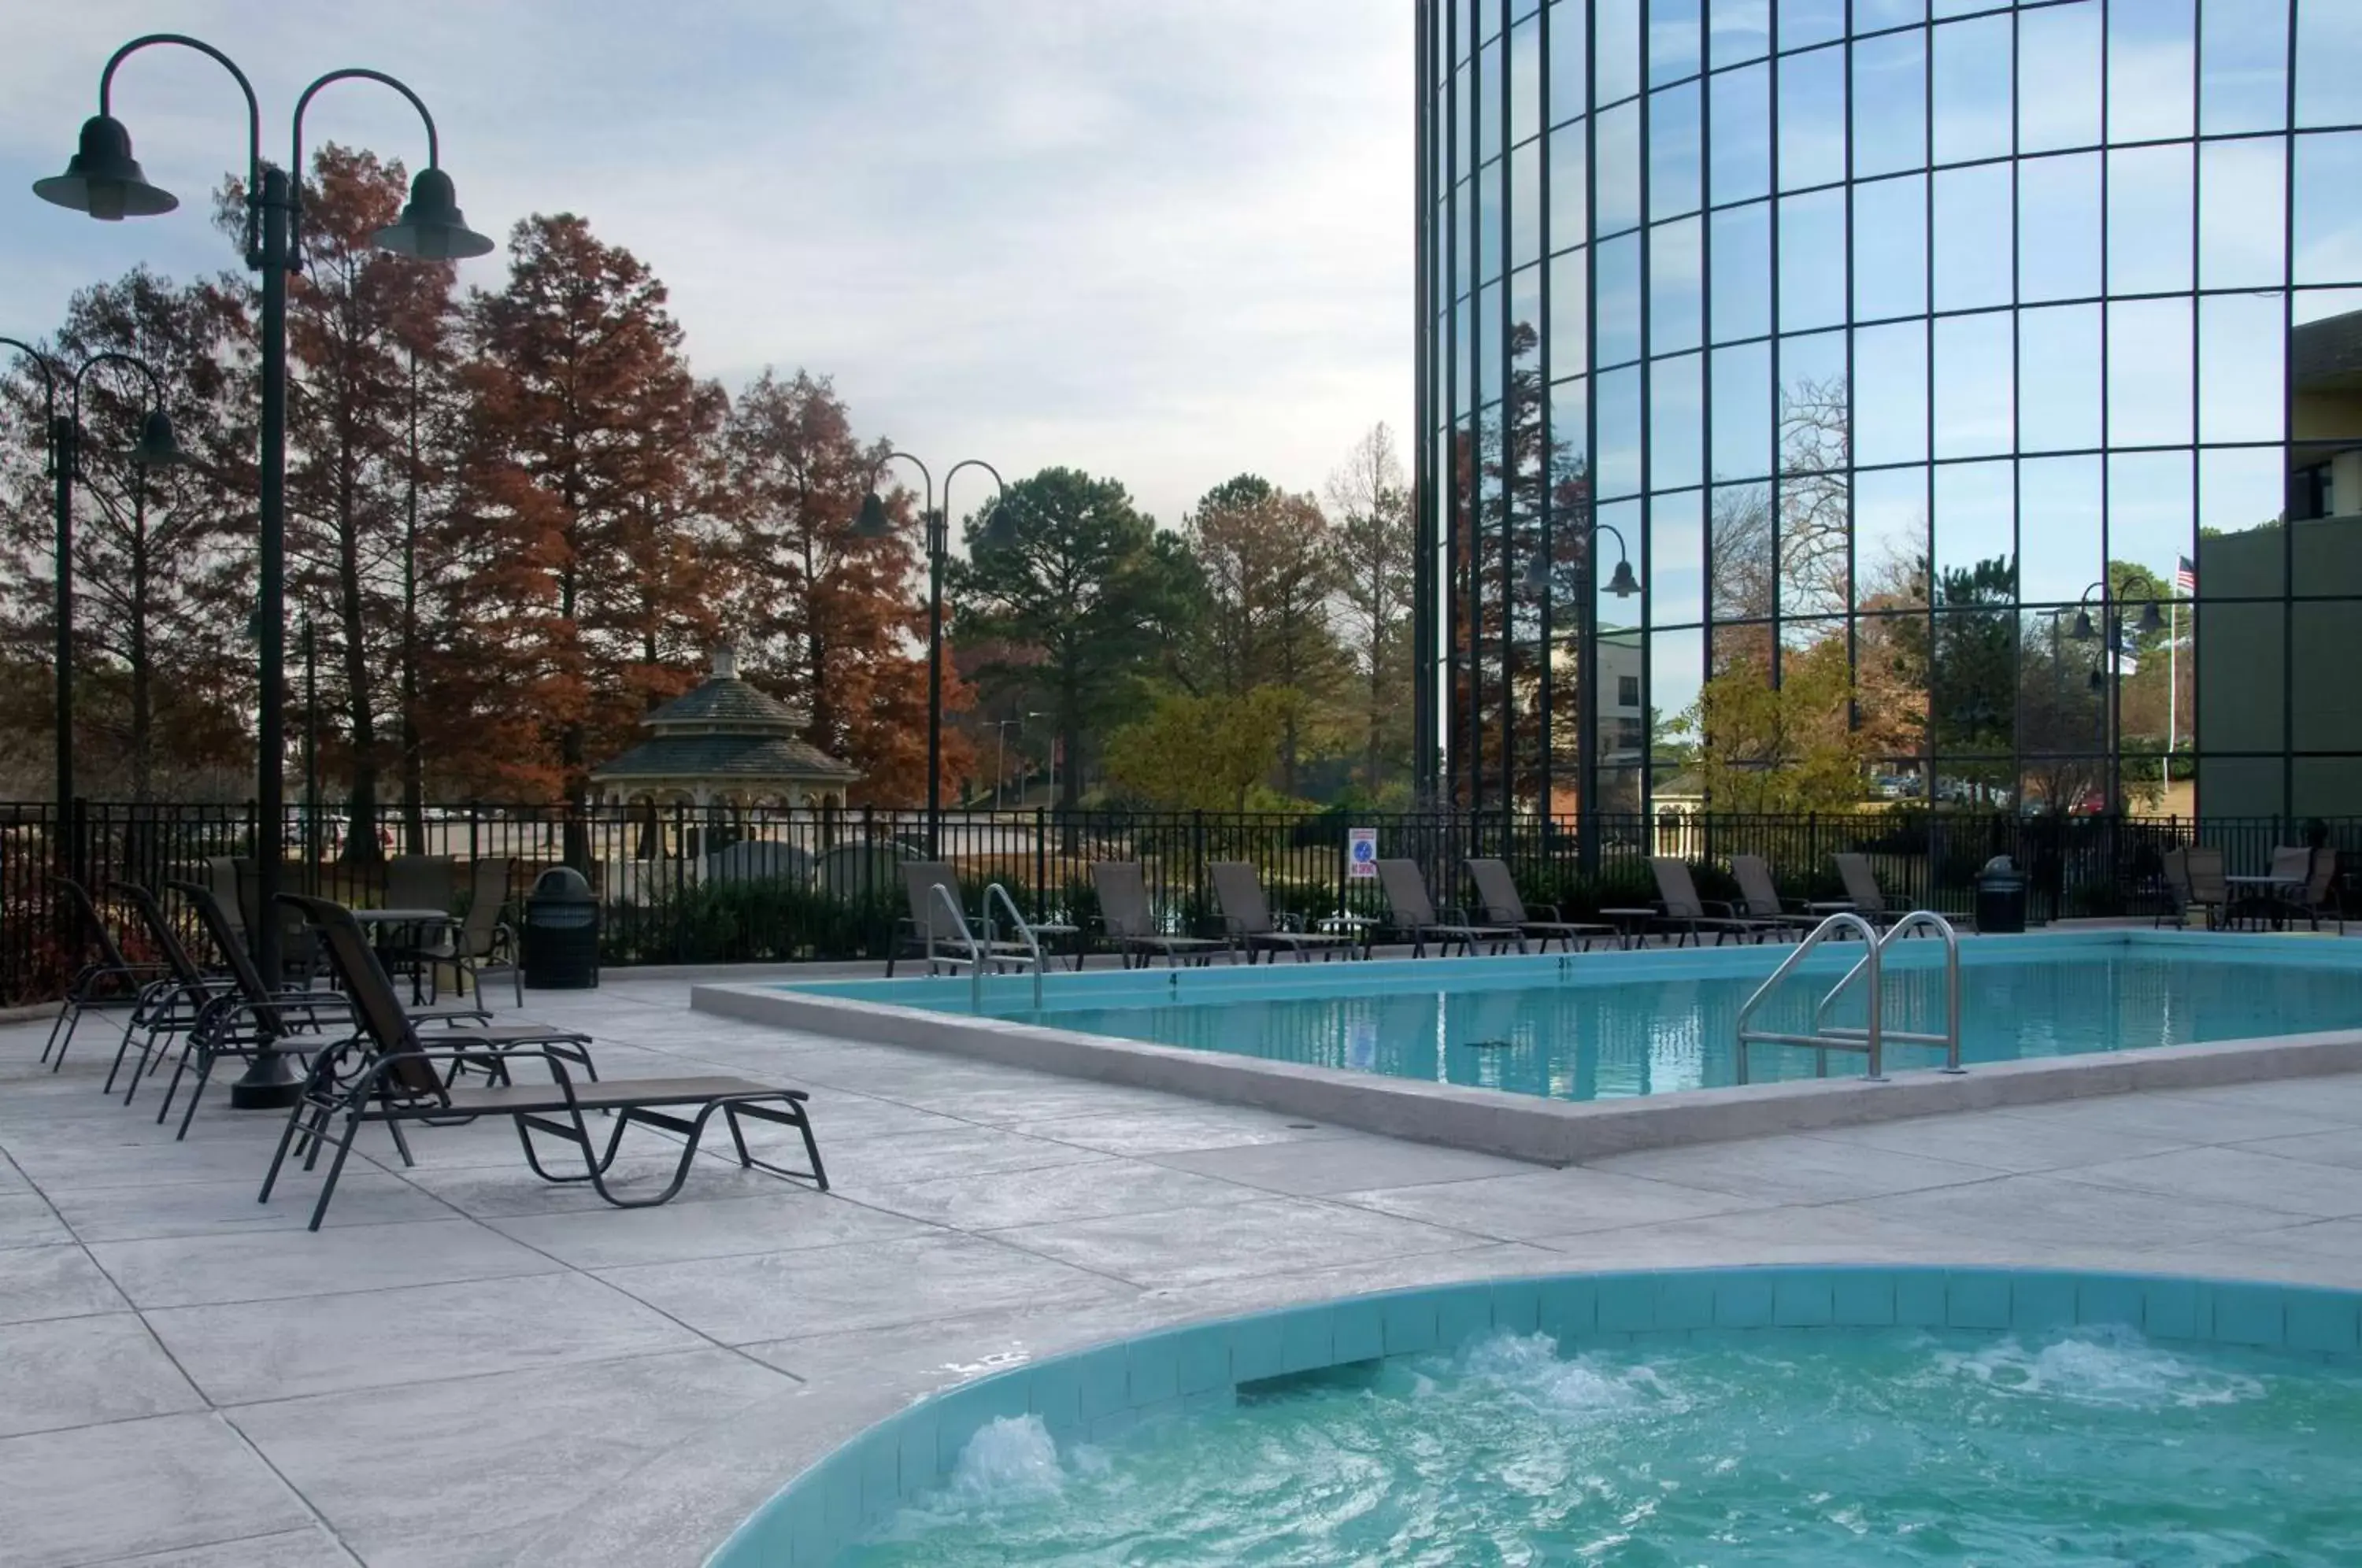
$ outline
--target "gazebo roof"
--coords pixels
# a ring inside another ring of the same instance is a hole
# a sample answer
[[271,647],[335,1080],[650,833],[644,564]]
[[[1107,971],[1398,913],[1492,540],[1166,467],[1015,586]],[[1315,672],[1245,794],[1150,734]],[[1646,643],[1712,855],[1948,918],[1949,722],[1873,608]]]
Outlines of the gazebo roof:
[[646,715],[641,723],[650,733],[646,739],[591,770],[593,780],[711,781],[734,783],[771,780],[844,782],[859,777],[858,769],[807,743],[798,734],[807,721],[804,714],[737,677],[734,649],[717,649],[711,677],[696,688]]

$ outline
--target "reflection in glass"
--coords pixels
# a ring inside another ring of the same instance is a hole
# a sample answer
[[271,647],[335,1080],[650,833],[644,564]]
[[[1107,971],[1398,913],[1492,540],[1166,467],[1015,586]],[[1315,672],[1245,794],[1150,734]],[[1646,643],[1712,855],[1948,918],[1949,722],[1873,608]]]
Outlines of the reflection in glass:
[[1605,499],[1638,493],[1641,486],[1642,401],[1640,370],[1637,366],[1604,373],[1595,378],[1596,474],[1597,494]]
[[1477,363],[1475,369],[1477,396],[1480,407],[1497,403],[1502,394],[1503,359],[1502,284],[1496,281],[1480,291],[1475,302],[1476,317]]
[[2019,298],[2026,302],[2092,298],[2102,293],[2102,166],[2100,154],[2084,153],[2022,160],[2018,167],[2018,196],[2021,217],[2018,245]]
[[1703,402],[1703,356],[1693,353],[1652,362],[1650,380],[1650,489],[1686,488],[1702,482]]
[[2349,283],[2362,277],[2362,205],[2353,194],[2362,189],[2362,131],[2301,137],[2295,142],[2294,282],[2300,284]]
[[2008,312],[1937,320],[1935,325],[1936,457],[1942,458],[1974,457],[2008,451],[2014,430],[2012,323]]
[[1943,164],[2007,155],[2011,149],[2012,127],[2010,122],[2012,19],[2004,14],[1945,24],[1934,29],[1932,151],[1935,161]]
[[1778,0],[1779,37],[1782,49],[1799,49],[1843,37],[1846,20],[1846,0]]
[[1656,355],[1697,348],[1702,340],[1703,255],[1701,248],[1702,222],[1694,216],[1657,226],[1650,235],[1650,352]]
[[[2278,448],[2234,448],[2202,451],[2199,458],[2198,592],[2210,598],[2246,593],[2279,595],[2288,591],[2283,551],[2277,547],[2286,498],[2286,458]],[[2213,558],[2221,554],[2211,542],[2224,536],[2263,536],[2250,544],[2223,547],[2237,553],[2237,570],[2214,571]],[[2258,547],[2267,542],[2276,547]]]
[[2116,143],[2190,137],[2194,124],[2194,18],[2192,0],[2140,0],[2137,5],[2115,5],[2107,16],[2108,139]]
[[1912,174],[1856,186],[1853,211],[1853,265],[1854,318],[1858,323],[1926,312],[1926,176]]
[[1503,104],[1502,46],[1497,38],[1483,47],[1479,54],[1478,94],[1474,107],[1477,119],[1478,159],[1480,163],[1498,156],[1502,149],[1501,134]]
[[1549,176],[1551,199],[1549,246],[1553,252],[1585,241],[1588,236],[1587,183],[1586,172],[1588,165],[1587,122],[1577,121],[1551,132]]
[[1462,183],[1455,191],[1449,215],[1453,248],[1451,273],[1456,292],[1463,296],[1472,291],[1475,283],[1472,246],[1476,215],[1473,211],[1474,183],[1473,180]]
[[1563,478],[1553,504],[1573,513],[1580,507],[1583,486],[1587,484],[1592,471],[1588,422],[1588,380],[1580,376],[1558,381],[1550,388],[1548,415],[1553,459]]
[[1713,338],[1717,344],[1763,336],[1772,332],[1772,257],[1770,204],[1766,201],[1714,213],[1709,219]]
[[1845,52],[1842,48],[1828,48],[1803,54],[1783,55],[1778,61],[1778,136],[1780,188],[1783,193],[1834,182],[1844,178],[1846,154],[1844,76]]
[[2342,0],[2304,0],[2298,9],[2296,107],[2296,123],[2300,127],[2362,124],[2362,73],[2356,71],[2356,62],[2362,60],[2362,10]]
[[1596,103],[1605,105],[1632,96],[1640,89],[1641,0],[1594,0]]
[[1854,381],[1857,391],[1854,461],[1867,465],[1925,461],[1927,455],[1927,329],[1926,322],[1916,320],[1856,330]]
[[1594,195],[1597,232],[1605,236],[1635,226],[1640,219],[1639,105],[1633,101],[1595,116]]
[[1716,487],[1708,498],[1709,566],[1712,613],[1716,622],[1768,619],[1776,609],[1775,547],[1769,482]]
[[1709,0],[1709,64],[1717,68],[1763,57],[1769,50],[1770,0]]
[[2025,602],[2075,605],[2089,586],[2099,580],[2104,568],[2103,461],[2096,456],[2025,459],[2019,468],[2021,565],[2020,586]]
[[2202,8],[2200,129],[2206,135],[2283,129],[2287,114],[2285,82],[2289,7],[2286,0],[2207,0]]
[[1842,613],[1851,603],[1851,487],[1847,474],[1835,470],[1783,475],[1777,487],[1779,608],[1783,616],[1821,616]]
[[2108,288],[2112,294],[2155,293],[2190,289],[2192,222],[2191,153],[2188,143],[2117,149],[2108,152]]
[[1503,270],[1504,165],[1497,160],[1480,169],[1473,182],[1477,199],[1476,227],[1476,282],[1483,282],[1496,279]]
[[1628,233],[1595,246],[1595,350],[1597,365],[1604,367],[1638,359],[1640,353],[1641,256],[1640,236]]
[[2277,138],[2252,138],[2202,145],[2199,154],[2199,210],[2200,285],[2204,288],[2279,288],[2284,273],[2284,143]]
[[[1540,333],[1545,318],[1542,304],[1542,268],[1538,262],[1512,273],[1509,282],[1509,318],[1512,325],[1513,338],[1530,333],[1530,342],[1524,351],[1528,355],[1538,354],[1541,346]],[[1529,371],[1535,368],[1529,365],[1522,368]]]
[[1475,83],[1473,70],[1463,66],[1455,74],[1452,86],[1453,167],[1455,179],[1464,179],[1474,166],[1473,96]]
[[2204,297],[2201,302],[2199,351],[2200,440],[2207,442],[2277,441],[2285,430],[2283,402],[2286,370],[2282,302],[2275,295],[2250,293]]
[[2010,304],[2013,231],[2011,171],[2007,164],[1987,164],[1938,171],[1932,182],[1935,219],[1935,304],[1938,311],[1979,308]]
[[1542,129],[1540,17],[1528,17],[1512,28],[1509,46],[1509,143],[1514,149]]
[[1697,210],[1701,204],[1700,88],[1694,82],[1656,92],[1650,99],[1649,203],[1651,220],[1669,218]]
[[2108,439],[2113,447],[2187,443],[2191,436],[2192,384],[2191,302],[2185,298],[2112,302],[2108,307]]
[[1780,200],[1780,321],[1783,331],[1813,329],[1838,325],[1844,321],[1846,295],[1845,193],[1833,189]]
[[2023,452],[2060,451],[2095,448],[2102,445],[2103,315],[2097,304],[2023,310],[2019,315],[2019,447]]
[[1770,66],[1761,64],[1715,75],[1709,83],[1714,134],[1709,151],[1710,204],[1723,205],[1768,194],[1771,188],[1771,144]]
[[1536,140],[1516,149],[1510,155],[1511,180],[1509,262],[1514,268],[1533,261],[1542,253],[1540,144]]
[[1655,496],[1649,504],[1649,555],[1644,572],[1652,624],[1659,625],[1690,624],[1704,619],[1704,538],[1701,493],[1694,490]]
[[2101,141],[2102,48],[2100,0],[2077,0],[2076,4],[2027,9],[2019,14],[2019,151],[2024,154],[2095,146]]
[[1929,559],[1927,469],[1915,468],[1859,473],[1854,499],[1857,607],[1870,612],[1923,608],[1927,604]]
[[1926,0],[1854,0],[1852,24],[1856,35],[1926,20]]
[[1857,180],[1921,168],[1926,160],[1926,65],[1923,33],[1912,31],[1863,40],[1853,49],[1852,92],[1853,174]]
[[1717,481],[1769,476],[1772,467],[1772,437],[1771,345],[1766,341],[1716,349],[1712,356],[1712,477]]
[[1778,369],[1780,393],[1779,463],[1783,471],[1841,468],[1850,462],[1847,334],[1840,331],[1782,338]]
[[1675,761],[1665,755],[1664,743],[1672,738],[1670,731],[1695,704],[1703,680],[1705,646],[1700,632],[1692,630],[1656,633],[1650,636],[1648,699],[1657,778],[1656,789],[1661,796],[1674,781]]
[[1650,0],[1649,10],[1649,78],[1653,86],[1696,75],[1700,68],[1701,0]]
[[1937,603],[1945,606],[2009,602],[2015,598],[2014,464],[2004,460],[1939,465],[1936,468],[1934,526]]
[[[2112,454],[2108,459],[2108,547],[2113,587],[2121,600],[2163,596],[2169,590],[2178,560],[2192,549],[2191,455],[2186,451]],[[2123,575],[2125,562],[2140,569],[2147,580],[2129,580]]]
[[1554,257],[1550,263],[1549,348],[1553,375],[1562,376],[1582,371],[1589,361],[1589,346],[1585,338],[1588,315],[1588,251],[1579,248]]
[[1586,0],[1552,0],[1548,44],[1550,60],[1551,123],[1554,126],[1587,111],[1588,96]]

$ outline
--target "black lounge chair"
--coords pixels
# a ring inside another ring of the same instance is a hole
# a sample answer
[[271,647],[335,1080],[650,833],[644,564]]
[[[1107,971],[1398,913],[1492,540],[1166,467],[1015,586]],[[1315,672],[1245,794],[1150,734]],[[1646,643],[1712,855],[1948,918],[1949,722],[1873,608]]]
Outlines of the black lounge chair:
[[1473,957],[1479,944],[1488,944],[1496,955],[1513,942],[1520,952],[1526,951],[1525,937],[1518,929],[1507,925],[1483,926],[1470,923],[1456,908],[1438,912],[1428,889],[1421,868],[1414,859],[1378,859],[1375,866],[1391,911],[1391,932],[1412,942],[1414,957],[1424,956],[1427,940],[1435,939],[1440,955],[1448,955],[1455,944]]
[[1216,952],[1230,951],[1230,944],[1220,940],[1165,933],[1158,925],[1147,893],[1142,867],[1139,861],[1093,861],[1089,867],[1106,936],[1117,946],[1123,966],[1131,967],[1137,954],[1139,967],[1148,967],[1155,955],[1163,955],[1172,967],[1186,956],[1203,966]]
[[1697,893],[1688,863],[1676,857],[1652,856],[1650,864],[1659,890],[1662,922],[1678,933],[1675,942],[1701,943],[1703,932],[1714,931],[1717,946],[1731,935],[1760,942],[1766,935],[1787,929],[1785,920],[1741,917],[1731,903],[1703,900]]
[[1588,951],[1594,938],[1615,936],[1617,928],[1609,924],[1566,921],[1557,905],[1526,906],[1505,860],[1496,857],[1468,857],[1464,864],[1476,888],[1482,920],[1485,924],[1513,927],[1522,935],[1538,940],[1545,953],[1551,941],[1559,941],[1565,952]]
[[91,933],[99,955],[74,972],[39,1060],[57,1071],[84,1013],[130,1009],[137,1017],[149,985],[167,976],[163,964],[128,962],[87,890],[79,882],[62,876],[50,878],[72,906],[75,922]]
[[[491,1115],[510,1117],[534,1175],[555,1183],[588,1182],[604,1201],[620,1208],[653,1207],[668,1201],[683,1187],[710,1118],[723,1113],[741,1166],[828,1186],[801,1091],[723,1076],[577,1083],[568,1065],[589,1070],[588,1038],[569,1031],[540,1030],[538,1043],[525,1043],[530,1028],[437,1031],[423,1037],[404,1010],[377,955],[348,911],[326,900],[281,895],[321,936],[332,969],[354,1003],[359,1032],[315,1056],[298,1104],[292,1109],[258,1198],[266,1203],[290,1150],[302,1141],[305,1169],[313,1168],[337,1117],[344,1126],[307,1228],[319,1229],[359,1126],[371,1121],[386,1124],[405,1164],[412,1158],[400,1129],[406,1121],[437,1125]],[[684,1145],[669,1182],[653,1197],[618,1194],[605,1181],[625,1132],[636,1124],[679,1134]],[[796,1129],[800,1133],[811,1167],[802,1172],[755,1159],[740,1125],[744,1116]],[[582,1174],[556,1174],[543,1166],[534,1141],[535,1132],[576,1146],[585,1166]],[[515,1083],[514,1068],[535,1060],[547,1068],[549,1082]],[[603,1110],[616,1117],[602,1151],[586,1118]],[[481,1070],[491,1082],[480,1087],[459,1081],[468,1069]]]
[[207,1018],[207,1009],[220,998],[236,990],[236,978],[226,973],[208,974],[192,956],[152,892],[139,884],[120,880],[110,883],[110,890],[131,904],[152,944],[163,957],[166,976],[145,988],[131,1018],[127,1021],[103,1092],[111,1092],[128,1052],[134,1032],[144,1031],[139,1059],[126,1092],[125,1104],[129,1104],[141,1077],[150,1070],[151,1062],[160,1062],[159,1042],[187,1034]]
[[1252,965],[1260,952],[1293,952],[1300,963],[1313,951],[1321,952],[1324,958],[1340,950],[1351,958],[1361,939],[1351,933],[1308,933],[1281,927],[1274,917],[1253,866],[1244,861],[1214,861],[1208,867],[1229,939],[1234,948],[1243,948]]

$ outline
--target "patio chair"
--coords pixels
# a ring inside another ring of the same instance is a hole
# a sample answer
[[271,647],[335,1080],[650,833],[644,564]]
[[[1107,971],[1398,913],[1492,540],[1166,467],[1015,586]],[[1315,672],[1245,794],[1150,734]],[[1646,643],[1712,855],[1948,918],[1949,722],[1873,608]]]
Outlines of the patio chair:
[[[456,859],[448,855],[397,855],[386,863],[383,907],[388,910],[436,911],[446,919],[413,925],[405,923],[399,932],[387,932],[376,945],[381,958],[393,972],[409,974],[414,980],[414,1001],[422,984],[433,995],[435,962],[454,944],[452,928],[446,922],[457,894]],[[500,898],[506,898],[505,875]]]
[[[251,937],[263,927],[259,867],[251,857],[237,857],[232,863],[237,889],[236,902],[222,900],[219,906],[226,915],[235,916],[226,923],[240,951],[251,953]],[[307,981],[319,972],[320,955],[315,939],[290,911],[282,910],[275,917],[279,922],[279,951],[281,974],[272,977],[274,984],[282,983],[291,976]]]
[[955,870],[944,862],[908,861],[900,863],[908,913],[898,924],[896,939],[889,955],[887,976],[891,978],[899,957],[920,956],[926,958],[931,975],[939,965],[956,967],[970,965],[980,952],[992,971],[1032,966],[1032,950],[1023,944],[988,939],[984,930],[967,915]]
[[206,878],[240,945],[246,943],[248,932],[243,916],[247,894],[241,883],[240,862],[236,856],[209,856],[206,861]]
[[110,884],[110,890],[131,904],[151,943],[163,958],[165,975],[144,988],[132,1016],[127,1021],[102,1092],[111,1093],[127,1055],[133,1033],[144,1029],[140,1056],[124,1099],[127,1106],[142,1076],[161,1060],[158,1041],[185,1035],[204,1019],[209,1003],[236,988],[236,980],[226,973],[209,974],[192,957],[152,891],[138,884],[120,879]]
[[1832,856],[1839,874],[1847,900],[1853,906],[1851,911],[1876,929],[1893,923],[1899,916],[1888,904],[1867,856],[1860,853],[1838,853]]
[[2343,907],[2335,892],[2340,856],[2334,848],[2325,845],[2311,849],[2306,881],[2286,900],[2290,913],[2306,918],[2312,930],[2318,932],[2324,917],[2335,920],[2339,934],[2344,934],[2345,923]]
[[130,1009],[136,1017],[149,984],[167,975],[163,965],[150,962],[132,963],[126,956],[87,889],[72,878],[55,877],[50,879],[71,907],[73,923],[86,930],[96,947],[97,956],[74,971],[39,1060],[58,1071],[84,1013]]
[[1520,952],[1528,951],[1523,934],[1512,925],[1472,925],[1460,910],[1451,909],[1439,912],[1431,900],[1418,862],[1405,858],[1381,858],[1374,863],[1390,909],[1392,932],[1411,941],[1414,957],[1424,957],[1427,940],[1436,939],[1439,956],[1447,955],[1456,944],[1466,955],[1474,955],[1478,943],[1488,943],[1496,955],[1513,941]]
[[1742,917],[1762,922],[1783,933],[1802,936],[1816,923],[1801,900],[1786,900],[1780,894],[1768,862],[1761,856],[1742,854],[1731,856],[1731,869],[1739,888],[1740,897],[1733,908]]
[[1312,952],[1320,952],[1325,958],[1342,950],[1349,957],[1359,938],[1351,933],[1312,933],[1282,927],[1274,917],[1253,865],[1244,861],[1212,861],[1208,867],[1227,935],[1233,949],[1244,949],[1251,966],[1261,953],[1292,952],[1299,962],[1308,960]]
[[515,931],[503,918],[512,883],[513,861],[507,858],[485,858],[471,863],[469,904],[463,920],[445,929],[441,939],[425,950],[429,965],[449,965],[453,969],[456,995],[466,997],[472,977],[480,999],[482,969],[487,966],[505,964],[510,971],[517,1007],[523,1007],[522,969]]
[[1612,925],[1565,921],[1558,905],[1526,906],[1505,860],[1496,857],[1468,857],[1464,863],[1476,889],[1482,922],[1515,928],[1523,937],[1537,939],[1545,953],[1551,941],[1559,941],[1564,951],[1588,950],[1595,937],[1615,935]]
[[[2168,896],[2168,906],[2158,914],[2153,924],[2161,927],[2169,918],[2178,927],[2188,928],[2192,912],[2201,915],[2207,929],[2217,929],[2224,919],[2225,888],[2220,879],[2223,874],[2221,853],[2198,846],[2176,846],[2164,850],[2160,856],[2161,876]],[[2198,866],[2202,856],[2213,856],[2212,897],[2201,896]]]
[[2209,928],[2219,928],[2229,924],[2233,916],[2224,851],[2218,846],[2192,845],[2187,850],[2185,858],[2191,904],[2207,911]]
[[[301,1141],[305,1169],[312,1169],[339,1117],[344,1124],[307,1228],[319,1229],[359,1127],[372,1121],[386,1125],[406,1165],[412,1158],[401,1131],[403,1122],[445,1123],[484,1116],[507,1116],[515,1128],[527,1165],[544,1181],[589,1184],[603,1201],[619,1208],[652,1207],[668,1201],[684,1186],[710,1118],[723,1113],[741,1166],[828,1187],[802,1091],[727,1076],[578,1083],[568,1066],[589,1068],[589,1037],[569,1031],[540,1030],[540,1043],[527,1043],[528,1028],[420,1032],[403,1010],[389,977],[350,911],[327,900],[281,895],[320,934],[331,968],[354,1003],[358,1032],[316,1055],[279,1142],[258,1199],[267,1203],[290,1151]],[[636,1124],[676,1134],[683,1143],[669,1182],[652,1197],[618,1193],[606,1181],[625,1132]],[[756,1159],[746,1147],[742,1117],[799,1131],[811,1165],[805,1172]],[[573,1145],[584,1162],[582,1174],[555,1174],[544,1166],[534,1139],[535,1132]],[[602,1150],[586,1118],[610,1112],[615,1120]],[[517,1068],[534,1061],[547,1068],[549,1082],[515,1082]],[[491,1081],[481,1087],[459,1081],[465,1069],[481,1069]]]
[[1139,967],[1147,968],[1156,955],[1163,954],[1172,967],[1185,955],[1202,966],[1209,962],[1215,952],[1227,950],[1230,944],[1215,939],[1168,933],[1159,928],[1146,890],[1142,868],[1139,861],[1093,861],[1089,867],[1106,936],[1117,946],[1123,966],[1131,968],[1135,953]]
[[1677,932],[1676,943],[1699,944],[1704,931],[1714,931],[1717,946],[1732,935],[1760,941],[1768,930],[1780,929],[1783,922],[1744,918],[1727,902],[1705,900],[1698,895],[1688,863],[1676,857],[1658,856],[1650,859],[1658,890],[1661,922]]

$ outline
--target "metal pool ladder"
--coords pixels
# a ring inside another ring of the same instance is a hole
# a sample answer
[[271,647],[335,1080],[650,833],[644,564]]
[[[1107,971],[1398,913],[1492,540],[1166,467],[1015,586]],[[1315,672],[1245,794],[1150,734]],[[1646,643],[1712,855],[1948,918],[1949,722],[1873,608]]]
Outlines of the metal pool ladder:
[[[1034,933],[1002,884],[994,881],[986,890],[982,910],[985,930],[984,954],[994,966],[1001,961],[992,956],[996,930],[991,911],[996,898],[1008,911],[1011,924],[1022,939],[1028,950],[1032,979],[1032,1006],[1038,1013],[1043,1004],[1044,957]],[[972,967],[972,1011],[982,1012],[983,983],[986,965],[980,962]]]
[[[1956,931],[1943,916],[1923,909],[1904,916],[1882,934],[1858,914],[1839,911],[1824,920],[1741,1007],[1738,1019],[1738,1079],[1749,1082],[1749,1047],[1757,1043],[1864,1052],[1868,1059],[1867,1081],[1883,1082],[1883,1046],[1889,1043],[1945,1047],[1947,1074],[1961,1075],[1959,956]],[[1883,1021],[1882,961],[1887,945],[1918,929],[1933,930],[1946,946],[1946,980],[1943,1032],[1932,1034],[1886,1029]],[[1837,934],[1854,934],[1865,943],[1865,954],[1817,1003],[1813,1017],[1813,1032],[1802,1034],[1752,1029],[1749,1021],[1772,992],[1823,941]],[[1835,1004],[1856,980],[1866,974],[1869,998],[1866,1027],[1837,1025],[1827,1021]]]

